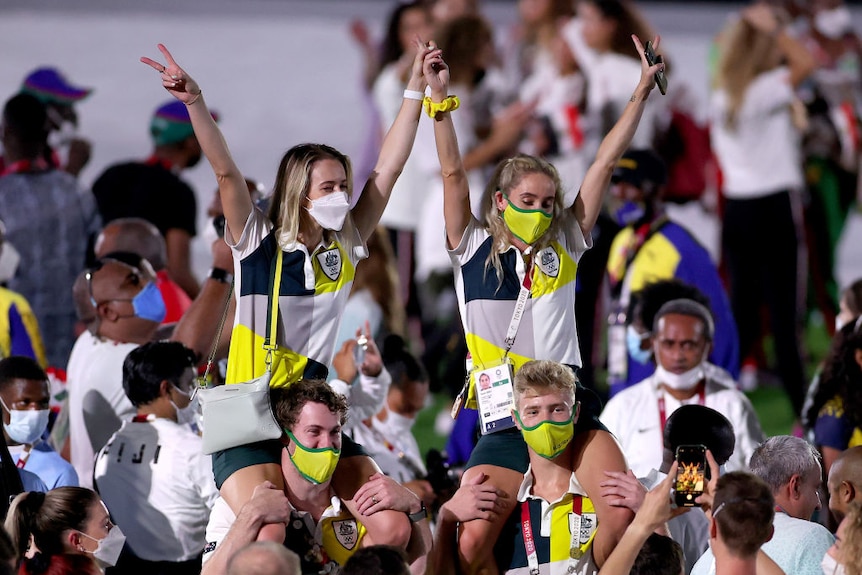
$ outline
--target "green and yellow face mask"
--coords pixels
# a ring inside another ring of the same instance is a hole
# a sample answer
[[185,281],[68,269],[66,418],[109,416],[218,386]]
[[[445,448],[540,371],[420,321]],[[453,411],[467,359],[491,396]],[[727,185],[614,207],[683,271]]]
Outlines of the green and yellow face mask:
[[531,427],[524,425],[517,410],[513,411],[521,428],[522,436],[529,447],[539,455],[548,459],[553,459],[562,453],[571,441],[574,434],[574,420],[576,409],[573,409],[572,413],[568,420],[559,422],[549,420],[543,421]]
[[508,204],[502,213],[503,219],[512,234],[529,245],[533,244],[545,233],[552,223],[553,215],[540,209],[530,210],[518,208],[505,196]]
[[339,460],[341,451],[331,447],[314,449],[306,447],[300,443],[292,433],[285,428],[285,432],[296,447],[293,454],[288,453],[290,459],[302,477],[314,484],[322,484],[329,480],[332,476]]

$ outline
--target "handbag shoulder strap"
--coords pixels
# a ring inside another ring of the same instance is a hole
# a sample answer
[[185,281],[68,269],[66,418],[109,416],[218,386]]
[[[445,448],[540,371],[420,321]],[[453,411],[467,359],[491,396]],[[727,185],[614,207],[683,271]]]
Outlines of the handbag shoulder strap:
[[[283,258],[283,252],[279,247],[272,265],[271,274],[270,290],[268,294],[268,308],[267,325],[264,348],[268,352],[266,358],[267,370],[271,369],[272,351],[277,348],[278,305],[278,296],[280,289]],[[209,383],[209,378],[214,362],[219,340],[225,324],[230,301],[233,294],[234,284],[232,281],[226,298],[221,318],[213,339],[213,343],[204,374],[199,381],[199,387],[207,387]]]
[[283,261],[283,250],[277,245],[277,255],[272,265],[270,291],[268,295],[268,313],[266,334],[264,344],[264,349],[267,350],[267,369],[271,366],[272,353],[277,347],[278,312],[279,306],[279,295],[282,275]]

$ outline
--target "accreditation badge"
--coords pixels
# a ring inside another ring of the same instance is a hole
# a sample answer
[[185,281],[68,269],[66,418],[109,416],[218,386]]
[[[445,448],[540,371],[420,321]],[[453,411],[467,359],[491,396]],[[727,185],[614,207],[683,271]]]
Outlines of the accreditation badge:
[[491,365],[486,364],[475,368],[472,374],[475,387],[481,431],[483,435],[511,428],[515,425],[511,415],[514,408],[514,389],[513,385],[514,373],[514,366],[509,358],[505,358]]

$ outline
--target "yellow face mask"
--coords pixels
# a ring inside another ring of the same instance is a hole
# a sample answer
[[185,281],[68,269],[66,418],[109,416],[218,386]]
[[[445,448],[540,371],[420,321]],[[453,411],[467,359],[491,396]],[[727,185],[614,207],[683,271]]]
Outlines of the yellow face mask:
[[574,436],[574,425],[575,409],[568,420],[561,422],[547,420],[530,427],[524,425],[517,410],[514,413],[521,428],[522,436],[529,447],[539,455],[548,459],[553,459],[564,451]]
[[315,449],[303,446],[290,431],[284,430],[296,447],[293,454],[288,453],[290,459],[302,477],[314,484],[321,484],[329,480],[332,476],[339,460],[341,451],[331,447]]
[[547,230],[551,224],[553,219],[553,214],[538,209],[534,210],[521,209],[513,205],[511,201],[506,197],[508,204],[502,214],[503,219],[510,231],[517,237],[529,245],[534,244]]

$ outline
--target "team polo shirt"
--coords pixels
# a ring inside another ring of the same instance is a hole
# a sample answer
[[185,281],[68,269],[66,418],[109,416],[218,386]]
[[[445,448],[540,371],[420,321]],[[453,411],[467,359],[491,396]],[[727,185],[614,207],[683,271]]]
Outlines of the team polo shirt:
[[840,395],[836,395],[824,404],[819,413],[814,425],[814,443],[819,447],[828,447],[842,451],[862,444],[862,429],[853,425],[845,409],[843,400]]
[[[740,361],[738,333],[729,300],[715,265],[706,249],[683,227],[672,221],[668,221],[648,237],[632,260],[628,262],[629,253],[638,241],[635,226],[627,226],[616,235],[612,243],[607,264],[608,275],[612,282],[625,281],[631,293],[638,292],[649,284],[665,280],[676,279],[699,289],[708,299],[715,323],[715,330],[713,347],[709,355],[709,361],[723,368],[735,378],[739,376]],[[655,362],[639,363],[627,352],[627,373],[625,381],[620,385],[612,386],[611,395],[635,384],[650,376],[655,370]]]
[[[541,575],[595,574],[599,571],[592,557],[592,546],[598,527],[597,515],[592,501],[586,494],[573,471],[571,475],[568,491],[555,501],[549,502],[538,496],[532,494],[533,481],[532,470],[528,467],[518,493],[518,503],[498,540],[496,554],[499,570],[507,575],[529,575],[530,571],[524,537],[523,519],[525,512],[529,514],[530,530]],[[577,536],[572,536],[574,530]]]
[[[357,263],[368,254],[359,237],[350,243],[342,233],[332,233],[330,242],[321,244],[310,253],[302,243],[297,242],[284,251],[279,296],[279,313],[277,331],[278,352],[273,355],[271,387],[286,386],[302,378],[327,377],[327,367],[332,360],[339,322],[352,286]],[[268,295],[272,288],[271,275],[279,248],[272,223],[258,208],[254,207],[236,244],[231,245],[226,232],[225,237],[233,251],[235,269],[240,271],[234,276],[237,305],[228,360],[227,383],[241,383],[262,375],[266,370],[264,341],[268,328]]]
[[[298,510],[291,505],[291,519],[286,526],[285,547],[293,551],[301,558],[301,573],[338,573],[347,560],[361,547],[361,542],[366,532],[365,526],[354,518],[342,505],[341,500],[332,492],[330,505],[322,515],[320,521],[316,522],[310,513]],[[206,532],[208,542],[204,550],[203,563],[207,562],[227,534],[236,518],[229,506],[223,499],[218,498],[214,505]]]
[[[505,339],[527,270],[524,256],[513,245],[501,254],[502,282],[498,278],[495,268],[487,262],[493,248],[493,239],[475,218],[471,218],[459,245],[449,252],[454,271],[457,296],[468,348],[475,366],[491,365],[504,357]],[[545,248],[533,255],[530,292],[514,344],[509,354],[516,369],[532,359],[549,359],[575,366],[581,365],[575,320],[575,278],[579,259],[590,246],[574,219],[571,226]],[[471,384],[467,407],[475,407],[475,386]]]

